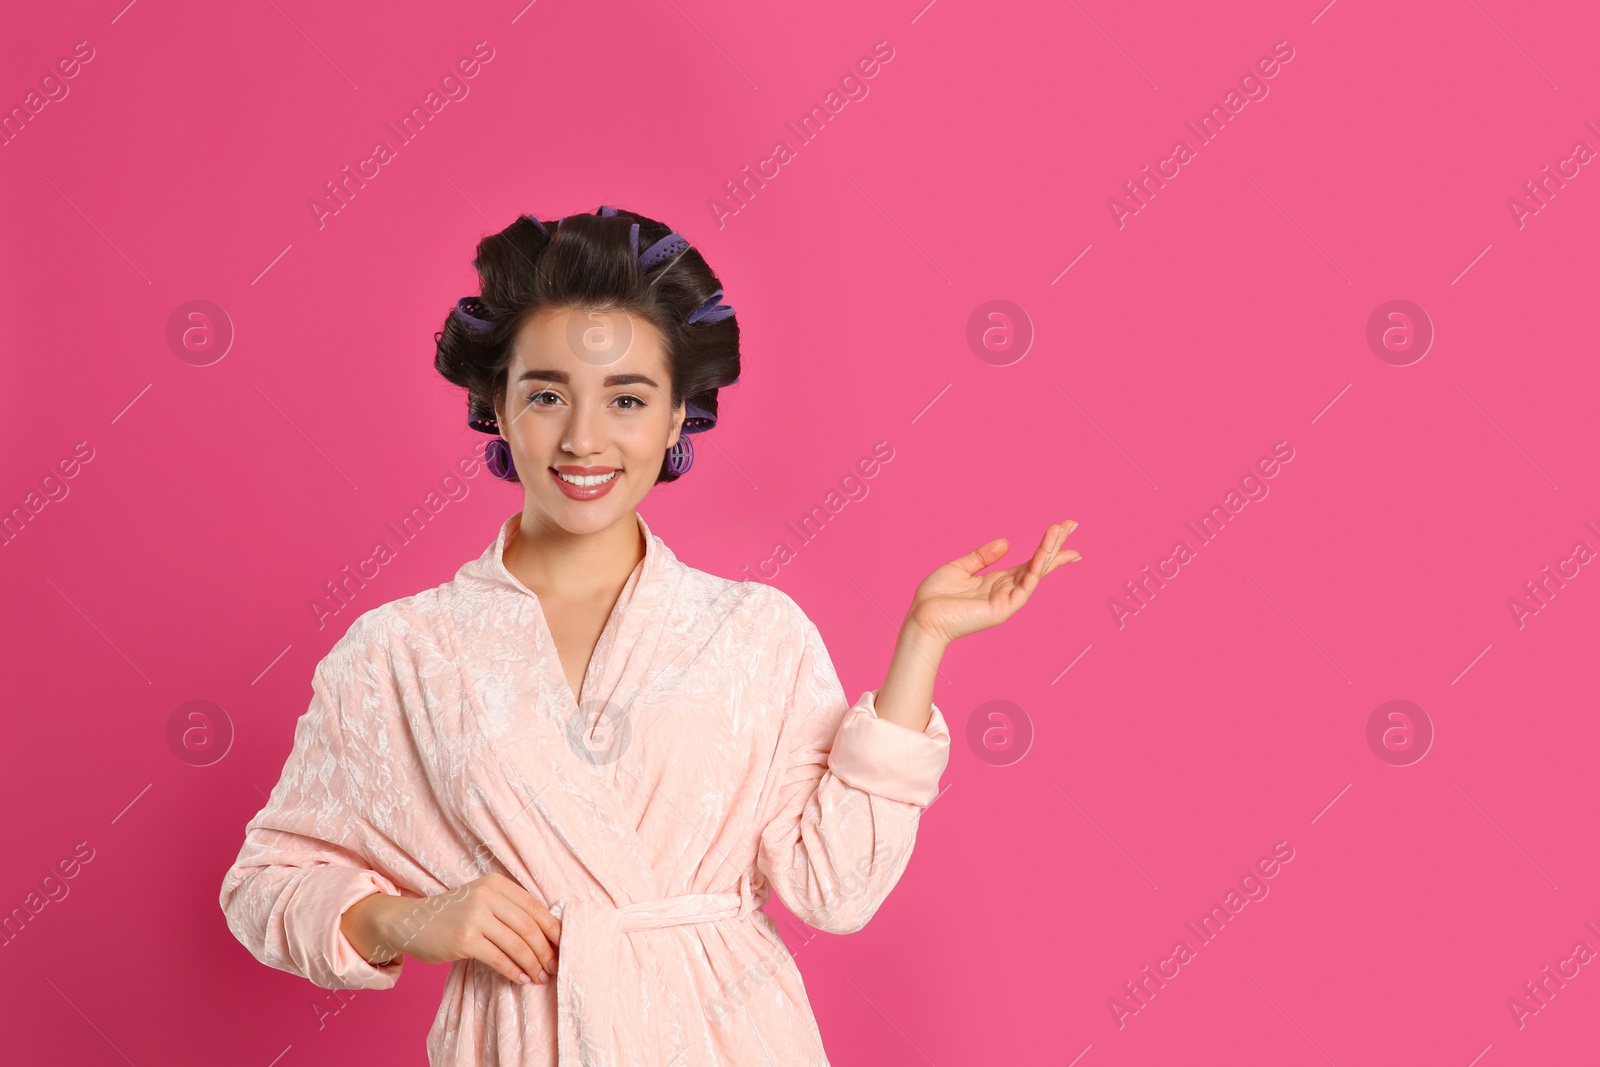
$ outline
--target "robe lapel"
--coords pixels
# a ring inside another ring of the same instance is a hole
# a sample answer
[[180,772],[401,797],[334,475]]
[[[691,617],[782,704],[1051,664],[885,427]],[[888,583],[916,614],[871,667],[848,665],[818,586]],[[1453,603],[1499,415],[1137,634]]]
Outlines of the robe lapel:
[[[469,610],[457,612],[461,684],[473,705],[468,727],[475,721],[482,743],[509,789],[507,810],[491,812],[503,835],[514,843],[526,837],[526,819],[537,817],[547,824],[617,907],[660,898],[661,892],[634,825],[620,808],[613,780],[639,725],[630,720],[632,700],[648,679],[648,665],[664,631],[666,608],[680,577],[675,558],[638,518],[646,539],[646,557],[621,595],[585,673],[583,708],[574,702],[536,596],[505,569],[502,554],[517,513],[503,522],[497,543],[457,575],[470,585]],[[487,663],[503,668],[503,676],[493,679],[467,676]],[[593,743],[603,729],[612,732],[608,746]],[[599,710],[609,708],[608,723],[595,723]],[[511,872],[527,885],[531,876],[524,870]],[[492,694],[495,708],[485,707],[485,694]]]

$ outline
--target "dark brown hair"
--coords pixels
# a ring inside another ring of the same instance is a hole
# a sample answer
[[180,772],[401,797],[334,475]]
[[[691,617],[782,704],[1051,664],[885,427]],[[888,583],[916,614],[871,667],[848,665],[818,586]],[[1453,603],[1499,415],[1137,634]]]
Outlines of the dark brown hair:
[[[453,308],[436,336],[436,370],[447,380],[468,390],[469,413],[490,419],[505,395],[513,342],[526,320],[546,308],[621,310],[650,321],[666,343],[672,407],[691,402],[715,420],[718,390],[737,381],[740,374],[739,327],[735,317],[689,324],[685,320],[723,286],[697,249],[688,247],[645,270],[637,255],[675,231],[664,223],[620,208],[609,214],[581,214],[543,223],[525,215],[499,232],[480,239],[474,261],[482,292],[467,318]],[[656,483],[676,480],[665,458]],[[632,225],[639,225],[637,251],[629,237]],[[469,319],[487,322],[491,329],[474,328]]]

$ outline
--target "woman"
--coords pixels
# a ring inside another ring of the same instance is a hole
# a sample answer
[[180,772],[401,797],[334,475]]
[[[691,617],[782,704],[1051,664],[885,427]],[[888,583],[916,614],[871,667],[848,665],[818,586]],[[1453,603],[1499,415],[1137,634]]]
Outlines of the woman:
[[522,486],[523,502],[485,552],[445,584],[363,613],[318,665],[286,768],[224,882],[220,899],[231,929],[259,960],[328,988],[391,988],[406,957],[453,964],[427,1049],[437,1065],[825,1065],[826,1057],[799,973],[763,906],[773,892],[801,920],[829,933],[855,932],[869,920],[907,866],[921,811],[936,798],[951,736],[931,699],[936,666],[949,641],[1008,619],[1049,572],[1079,554],[1057,551],[1074,524],[1052,525],[1027,564],[977,576],[1007,550],[1002,538],[936,570],[915,590],[883,685],[849,706],[818,631],[792,599],[772,586],[724,579],[682,564],[634,510],[655,484],[679,478],[693,458],[686,435],[715,425],[718,389],[739,379],[738,325],[710,266],[678,233],[647,217],[607,208],[547,225],[528,215],[477,246],[482,296],[461,300],[437,336],[436,369],[469,392],[469,425],[495,435],[485,450],[491,471]]

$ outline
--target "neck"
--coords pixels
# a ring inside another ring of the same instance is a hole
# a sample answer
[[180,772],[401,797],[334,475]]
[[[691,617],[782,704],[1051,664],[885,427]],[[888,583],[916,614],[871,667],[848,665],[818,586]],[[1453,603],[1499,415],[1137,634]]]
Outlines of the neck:
[[539,597],[558,601],[587,599],[594,596],[619,591],[645,556],[645,540],[635,512],[631,510],[613,525],[594,533],[574,534],[553,523],[543,513],[524,509],[509,533],[503,559],[508,570]]

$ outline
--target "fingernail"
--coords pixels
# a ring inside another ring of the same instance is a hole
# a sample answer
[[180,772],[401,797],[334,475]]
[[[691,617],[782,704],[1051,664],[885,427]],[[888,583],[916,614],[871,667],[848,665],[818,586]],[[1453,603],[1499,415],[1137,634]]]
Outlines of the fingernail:
[[528,984],[533,980],[525,973],[519,973],[517,980],[519,984]]
[[1079,555],[1068,560],[1068,562],[1078,562],[1082,561],[1083,557]]
[[1066,532],[1070,534],[1072,532],[1079,526],[1078,522],[1074,520],[1069,520],[1066,524]]

